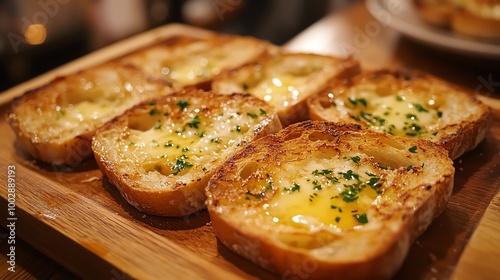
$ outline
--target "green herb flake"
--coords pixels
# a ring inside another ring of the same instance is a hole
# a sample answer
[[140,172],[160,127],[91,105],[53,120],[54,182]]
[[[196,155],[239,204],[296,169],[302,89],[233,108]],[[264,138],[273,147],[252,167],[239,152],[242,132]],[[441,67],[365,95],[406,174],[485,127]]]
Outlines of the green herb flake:
[[240,125],[237,125],[236,127],[236,131],[239,132],[241,132],[241,128]]
[[183,155],[178,159],[177,159],[175,164],[171,167],[171,170],[174,171],[173,174],[176,175],[180,172],[187,168],[189,168],[193,166],[194,165],[184,160],[188,158],[188,157],[184,155]]
[[266,111],[261,108],[259,109],[260,111],[260,115],[265,115],[268,113]]
[[149,115],[154,116],[152,115],[161,114],[159,110],[156,108],[154,108],[149,111]]
[[200,127],[198,127],[200,123],[199,117],[200,116],[196,115],[191,122],[188,122],[187,125],[192,128],[198,129]]
[[254,114],[247,112],[247,115],[251,117],[252,119],[256,119],[258,116],[255,114]]
[[364,224],[368,223],[368,220],[366,214],[360,214],[362,215],[357,214],[355,215],[354,216],[359,223]]
[[419,112],[428,112],[428,110],[421,105],[419,104],[414,104],[415,109]]
[[299,184],[295,183],[294,183],[292,188],[284,188],[284,190],[290,193],[291,192],[296,192],[294,191],[300,192],[300,190],[301,186]]
[[336,223],[340,222],[341,218],[340,217],[336,217],[335,220],[335,222],[338,222]]
[[409,152],[413,153],[417,153],[418,146],[417,148],[417,146],[413,146],[408,149],[409,151]]
[[340,194],[345,202],[353,202],[357,200],[358,198],[358,192],[356,188],[353,187],[355,186],[349,185],[344,185],[345,188]]
[[249,89],[249,86],[245,83],[242,84],[242,89],[246,91],[247,90]]
[[217,137],[218,138],[214,138],[210,139],[210,142],[214,143],[218,143],[218,144],[222,142],[222,139]]
[[175,104],[180,107],[181,111],[185,109],[188,105],[189,107],[189,103],[186,99],[182,99],[180,100]]
[[410,165],[407,167],[407,171],[409,171],[413,169],[413,167],[414,166]]
[[332,170],[322,169],[324,170],[319,171],[321,170],[315,170],[311,173],[316,176],[323,175],[328,175],[333,173],[333,171]]
[[360,161],[360,157],[358,156],[353,156],[355,157],[351,157],[351,159],[354,163],[358,164]]

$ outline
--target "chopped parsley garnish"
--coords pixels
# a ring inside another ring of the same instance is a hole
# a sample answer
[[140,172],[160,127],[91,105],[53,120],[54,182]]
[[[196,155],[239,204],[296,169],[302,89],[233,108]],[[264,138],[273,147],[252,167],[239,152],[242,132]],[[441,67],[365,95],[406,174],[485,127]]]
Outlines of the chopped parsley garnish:
[[336,217],[335,220],[337,223],[339,222],[341,218],[340,217]]
[[193,166],[192,164],[184,160],[188,158],[188,157],[184,155],[181,156],[181,157],[177,159],[175,164],[171,167],[171,170],[174,171],[173,174],[176,175],[180,172],[187,168],[189,168]]
[[406,114],[406,118],[412,120],[418,120],[418,117],[416,115],[412,114]]
[[249,89],[249,86],[245,83],[242,84],[242,89],[246,91],[247,90]]
[[355,215],[354,216],[359,223],[364,224],[368,223],[368,220],[366,214],[360,214],[362,215],[357,214]]
[[311,183],[313,184],[313,189],[317,191],[318,190],[322,190],[322,186],[319,184],[317,180],[315,180]]
[[249,200],[250,199],[249,196],[253,197],[257,199],[261,199],[263,197],[263,193],[255,193],[255,194],[253,193],[249,190],[247,190],[246,194],[245,192],[246,198],[246,200]]
[[218,138],[214,138],[210,139],[210,142],[215,143],[221,143],[222,141],[222,139],[217,137]]
[[413,146],[408,149],[411,153],[416,153],[417,151],[417,146]]
[[407,171],[409,171],[413,169],[413,167],[414,166],[410,165],[407,167]]
[[352,185],[344,185],[345,189],[339,194],[342,196],[343,201],[348,202],[353,202],[357,200],[358,198],[358,190]]
[[261,108],[260,109],[260,115],[264,115],[268,113],[267,112]]
[[156,108],[154,108],[149,111],[149,115],[154,116],[152,115],[160,114],[160,111]]
[[316,176],[321,175],[328,175],[334,173],[332,172],[334,171],[325,169],[323,170],[316,170],[311,173]]
[[180,100],[175,104],[180,107],[181,111],[185,109],[188,105],[189,107],[189,104],[187,100],[186,99],[182,99]]
[[162,124],[160,123],[159,123],[153,128],[156,130],[158,130],[162,128]]
[[360,157],[358,156],[353,156],[355,157],[351,157],[351,159],[354,163],[358,164],[360,160]]
[[237,125],[236,127],[236,131],[239,132],[241,132],[241,128],[240,125]]
[[284,190],[288,192],[295,192],[295,191],[299,192],[300,190],[300,185],[296,183],[294,183],[292,188],[286,188],[285,186]]
[[418,104],[414,104],[414,106],[417,110],[419,112],[427,112],[429,111],[422,106],[423,105]]
[[192,128],[198,129],[198,125],[200,124],[199,116],[197,114],[190,123],[189,121],[187,124],[187,125]]
[[173,147],[174,145],[172,141],[173,140],[170,140],[164,144],[164,147]]
[[359,98],[353,99],[350,98],[348,99],[351,104],[355,106],[357,106],[358,103],[362,104],[365,107],[367,107],[367,102],[366,100],[362,98]]
[[148,104],[152,106],[156,105],[156,102],[154,101],[150,101]]
[[247,112],[247,115],[251,117],[252,119],[256,119],[258,116],[255,114],[254,114]]

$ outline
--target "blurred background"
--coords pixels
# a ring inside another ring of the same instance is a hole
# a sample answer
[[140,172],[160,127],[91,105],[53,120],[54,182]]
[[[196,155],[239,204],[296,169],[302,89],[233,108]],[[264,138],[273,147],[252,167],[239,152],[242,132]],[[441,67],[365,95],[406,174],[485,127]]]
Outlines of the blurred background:
[[270,41],[275,44],[281,45],[322,17],[334,10],[342,8],[354,0],[192,0],[6,0],[0,0],[0,92],[60,65],[119,40],[162,25],[175,22],[182,23],[231,34],[249,35]]

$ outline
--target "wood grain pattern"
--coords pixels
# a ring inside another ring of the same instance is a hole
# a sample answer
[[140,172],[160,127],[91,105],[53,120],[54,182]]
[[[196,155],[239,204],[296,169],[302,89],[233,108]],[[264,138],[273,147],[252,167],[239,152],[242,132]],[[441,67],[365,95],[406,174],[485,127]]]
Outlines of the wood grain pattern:
[[[203,211],[184,218],[163,218],[145,215],[128,205],[115,188],[101,174],[93,160],[89,160],[77,167],[67,166],[63,168],[34,162],[16,146],[14,136],[3,118],[0,123],[1,136],[0,140],[0,182],[7,182],[7,166],[16,165],[17,224],[16,231],[18,237],[28,241],[31,245],[80,277],[87,278],[116,278],[127,276],[144,279],[279,279],[280,277],[262,269],[230,252],[218,242],[212,229],[207,211]],[[445,212],[437,218],[423,235],[416,241],[396,278],[401,279],[447,279],[452,275],[466,247],[468,241],[474,233],[491,201],[500,187],[500,111],[495,111],[493,122],[486,139],[474,150],[455,161],[456,175],[453,196]],[[97,57],[90,56],[15,88],[0,96],[15,97],[26,89],[34,87],[57,75],[96,63],[100,60],[178,32],[203,35],[204,31],[180,25],[171,25],[151,33],[141,35],[139,43],[132,39],[98,53]],[[384,34],[370,42],[382,51],[385,43],[398,44],[388,47],[386,51],[393,51],[399,48],[412,48],[416,51],[407,55],[418,56],[421,49],[385,29]],[[374,60],[369,54],[361,52],[357,56],[369,66],[405,65],[404,57],[391,58],[390,54],[384,53]],[[345,14],[354,13],[359,16],[359,22],[349,18],[349,24],[361,26],[369,19],[363,6],[356,6]],[[0,190],[0,220],[7,221],[7,189],[3,186]],[[320,36],[328,42],[318,44],[326,48],[334,41],[323,33],[331,23],[327,17],[317,28]],[[289,45],[290,49],[311,45],[309,36],[301,35]],[[465,74],[450,66],[440,66],[455,72],[447,80],[458,83],[465,82],[460,77]],[[10,99],[4,98],[8,102],[0,108],[0,114],[4,115]],[[423,56],[422,60],[432,63],[433,56]],[[494,215],[498,216],[498,208],[490,208]],[[336,39],[353,40],[347,37]],[[393,38],[389,42],[384,38]]]

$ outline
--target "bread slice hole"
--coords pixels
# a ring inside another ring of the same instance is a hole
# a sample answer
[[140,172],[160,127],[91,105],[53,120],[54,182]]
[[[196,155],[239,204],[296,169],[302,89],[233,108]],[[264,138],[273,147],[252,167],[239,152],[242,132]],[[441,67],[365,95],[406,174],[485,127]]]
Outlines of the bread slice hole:
[[258,168],[257,167],[255,164],[248,164],[242,168],[240,172],[240,175],[241,179],[246,180],[253,174],[256,173]]
[[320,106],[325,109],[326,109],[330,108],[334,106],[335,105],[331,103],[333,102],[329,102],[329,100],[325,98],[322,98],[317,101]]
[[309,140],[312,141],[332,141],[335,139],[332,136],[324,133],[318,132],[314,132],[309,135]]
[[137,117],[131,117],[128,122],[128,127],[133,130],[143,131],[147,131],[154,128],[159,126],[161,121],[157,118],[148,116],[139,116]]

